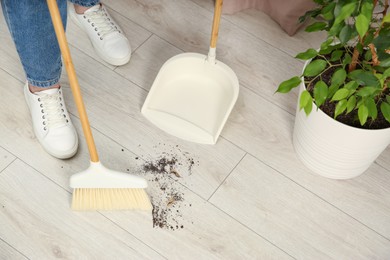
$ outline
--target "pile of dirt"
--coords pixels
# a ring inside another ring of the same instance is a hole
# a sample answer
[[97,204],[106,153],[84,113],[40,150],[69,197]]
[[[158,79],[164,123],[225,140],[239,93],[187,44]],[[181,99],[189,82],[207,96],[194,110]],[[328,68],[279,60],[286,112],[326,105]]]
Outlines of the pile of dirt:
[[[182,229],[184,228],[184,224],[182,211],[186,208],[193,206],[185,200],[185,192],[186,188],[180,183],[182,179],[191,175],[194,166],[199,165],[199,161],[195,159],[187,152],[183,152],[177,145],[166,151],[167,146],[164,145],[164,151],[156,158],[146,159],[141,166],[143,174],[149,183],[148,192],[150,196],[153,207],[152,213],[153,219],[153,227],[172,230]],[[162,148],[160,144],[158,148]]]

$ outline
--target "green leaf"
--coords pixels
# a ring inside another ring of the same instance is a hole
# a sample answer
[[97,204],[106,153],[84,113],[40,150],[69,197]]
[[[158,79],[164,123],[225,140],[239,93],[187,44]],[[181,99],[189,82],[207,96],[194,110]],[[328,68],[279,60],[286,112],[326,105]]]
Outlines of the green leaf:
[[385,102],[383,102],[382,101],[381,106],[380,108],[383,115],[388,122],[390,122],[390,104]]
[[351,79],[356,81],[359,85],[363,85],[365,86],[367,85],[372,86],[376,86],[380,83],[376,76],[373,73],[373,72],[364,71],[359,69],[360,70],[355,70],[349,73],[348,76]]
[[328,48],[333,41],[333,38],[329,37],[331,38],[329,38],[324,42],[321,44],[320,49],[320,50],[324,50]]
[[305,90],[301,93],[300,100],[300,109],[304,108],[309,102],[312,102],[312,98],[310,94],[307,90]]
[[335,45],[332,38],[328,38],[329,41],[324,42],[321,44],[321,48],[318,54],[325,55],[329,54],[335,50],[339,49],[343,46],[341,44],[337,44]]
[[368,109],[366,105],[364,104],[363,104],[359,107],[358,112],[358,117],[361,125],[364,125],[366,123],[368,116]]
[[352,62],[352,58],[350,54],[347,53],[344,57],[343,62],[343,68],[344,68]]
[[314,103],[310,102],[304,107],[304,110],[307,116],[311,113],[313,104]]
[[306,51],[298,54],[297,54],[295,58],[303,60],[308,60],[314,58],[318,53],[315,49],[311,48]]
[[376,104],[373,98],[368,98],[365,103],[367,107],[368,111],[368,114],[374,121],[377,117],[378,112],[377,109]]
[[363,45],[366,46],[370,44],[370,42],[371,44],[374,38],[376,36],[374,35],[375,31],[370,29],[369,27],[368,31],[365,36],[363,40]]
[[348,24],[344,26],[341,30],[339,34],[339,38],[342,44],[344,44],[348,42],[352,37],[353,28],[349,25]]
[[365,15],[361,14],[359,14],[356,20],[356,21],[355,25],[358,32],[362,39],[368,30],[369,26],[369,22],[370,22]]
[[324,30],[327,26],[327,23],[323,22],[316,22],[306,27],[305,31],[308,32],[312,32]]
[[345,99],[341,100],[337,103],[337,104],[335,108],[335,113],[334,118],[335,118],[346,110],[347,106],[347,100]]
[[380,65],[382,67],[389,67],[390,65],[390,58],[387,59],[382,61],[381,60]]
[[335,20],[334,25],[338,24],[345,20],[347,18],[351,16],[351,15],[354,11],[357,6],[358,5],[354,2],[346,4],[341,8],[341,9]]
[[352,90],[356,90],[358,87],[359,86],[356,81],[351,81],[347,83],[344,85],[344,88],[348,89],[348,91],[349,89],[351,93]]
[[376,87],[366,86],[368,87],[364,87],[358,90],[357,95],[363,97],[368,97],[373,96],[378,93],[381,92],[381,89]]
[[326,68],[327,62],[324,60],[315,60],[311,62],[311,63],[307,65],[303,73],[304,76],[310,77],[315,76],[319,74]]
[[299,76],[294,76],[296,77],[291,78],[288,80],[284,81],[281,83],[276,91],[276,92],[283,93],[288,93],[292,89],[298,86],[301,82],[301,78],[297,77]]
[[337,3],[334,9],[334,14],[336,18],[340,13],[342,7],[345,3],[345,1],[337,1]]
[[382,90],[384,86],[384,81],[385,81],[383,77],[383,74],[377,73],[375,75],[378,79],[380,83],[380,86],[379,86]]
[[372,55],[371,51],[367,51],[364,56],[365,61],[371,61],[372,59]]
[[324,0],[312,0],[316,3],[322,5],[324,4]]
[[339,69],[333,73],[331,80],[331,85],[335,85],[339,86],[344,83],[347,76],[347,72],[343,69]]
[[299,23],[303,23],[305,21],[310,17],[316,18],[314,17],[316,17],[321,13],[321,9],[319,8],[316,9],[307,11],[303,16],[299,17],[299,20],[298,18]]
[[323,55],[327,55],[331,53],[333,50],[334,49],[330,46],[325,48],[320,49],[319,54]]
[[335,50],[334,52],[333,50],[330,61],[336,61],[340,59],[344,52],[345,51],[339,50]]
[[338,92],[339,86],[335,85],[331,85],[328,90],[328,98],[331,98],[336,92],[337,90]]
[[380,33],[372,42],[375,46],[376,47],[378,56],[380,60],[384,60],[386,58],[384,57],[389,57],[389,54],[386,53],[386,49],[390,48],[389,47],[390,37],[390,30],[386,30],[382,29],[381,32],[383,31],[383,33]]
[[359,42],[356,44],[357,51],[358,49],[359,54],[362,54],[364,49],[363,45]]
[[336,4],[337,3],[334,2],[330,3],[324,7],[321,11],[322,15],[324,19],[329,21],[334,19],[334,9],[336,5]]
[[344,88],[342,88],[338,90],[337,91],[333,96],[331,100],[332,101],[337,101],[347,98],[349,94],[349,90]]
[[364,103],[364,99],[360,98],[358,100],[357,98],[357,103],[356,107],[358,108]]
[[324,103],[327,98],[328,94],[328,87],[324,81],[319,81],[315,84],[314,89],[314,98],[317,105],[319,107]]
[[385,70],[383,74],[384,79],[387,79],[385,78],[390,77],[390,68],[389,68]]
[[303,91],[300,97],[300,111],[303,108],[307,116],[308,115],[309,115],[312,109],[312,98],[310,94],[306,89],[305,91]]
[[345,25],[345,24],[344,20],[343,22],[337,24],[333,24],[333,26],[329,29],[328,34],[328,36],[335,36],[339,35],[342,29]]
[[355,108],[357,101],[355,96],[351,96],[348,100],[347,105],[347,113],[349,113]]
[[372,14],[374,6],[372,1],[371,0],[369,1],[364,1],[362,5],[361,11],[361,15],[362,13],[367,19],[368,20],[370,21],[372,17]]
[[390,23],[390,13],[388,14],[383,18],[382,23]]

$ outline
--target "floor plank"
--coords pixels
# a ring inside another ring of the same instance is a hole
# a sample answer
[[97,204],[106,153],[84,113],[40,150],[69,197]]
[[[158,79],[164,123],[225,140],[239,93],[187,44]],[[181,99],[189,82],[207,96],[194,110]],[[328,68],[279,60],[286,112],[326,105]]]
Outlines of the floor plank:
[[[105,215],[134,235],[146,243],[153,246],[159,253],[165,256],[169,259],[292,259],[290,256],[255,233],[215,207],[206,201],[195,195],[187,189],[171,185],[174,189],[179,191],[185,200],[172,205],[172,212],[180,211],[174,216],[175,222],[179,227],[172,230],[157,228],[153,228],[147,220],[140,215],[130,212],[107,212]],[[130,223],[138,223],[134,226]]]
[[[226,14],[222,14],[222,19],[225,19],[258,38],[287,53],[292,57],[294,57],[300,52],[302,52],[309,48],[318,48],[323,40],[326,36],[325,32],[308,33],[304,31],[304,26],[300,29],[299,29],[295,35],[291,36],[284,32],[277,22],[273,20],[270,16],[263,12],[255,9],[246,9],[232,15]],[[213,1],[207,0],[191,0],[212,13],[214,6]]]
[[[163,257],[133,236],[116,225],[98,212],[80,213],[74,213],[69,210],[70,193],[62,189],[21,161],[16,159],[0,176],[1,182],[0,194],[2,207],[0,211],[0,217],[1,223],[6,223],[0,231],[0,236],[16,249],[29,258],[40,259],[62,258],[66,259],[87,258],[115,258],[119,259],[130,255],[135,259],[163,259]],[[139,212],[140,216],[147,213]]]
[[1,147],[1,144],[0,147],[0,173],[14,160],[17,158]]
[[[181,156],[180,160],[185,160],[185,154],[192,155],[199,163],[199,167],[194,168],[193,174],[183,181],[185,185],[196,188],[196,192],[207,199],[243,156],[244,152],[221,138],[218,146],[202,146],[182,141],[163,133],[148,122],[139,112],[147,93],[97,61],[89,57],[77,49],[72,47],[73,58],[84,97],[92,125],[96,124],[112,138],[145,160],[156,159],[164,152],[169,152],[172,147],[181,151],[173,151],[173,155]],[[19,150],[18,154],[23,158],[29,158],[31,153],[30,149],[41,149],[36,142],[25,150],[23,143],[35,138],[31,128],[25,126],[23,122],[31,122],[24,100],[22,88],[22,83],[15,81],[3,84],[18,85],[18,90],[11,94],[4,89],[0,90],[4,92],[3,96],[13,95],[7,98],[11,103],[12,115],[2,114],[4,118],[20,118],[12,121],[16,124],[5,131],[11,136],[19,133],[25,137],[6,138],[7,148],[14,150]],[[74,115],[78,114],[74,105],[65,72],[62,81],[66,100],[69,109]],[[75,172],[74,169],[79,169],[76,162],[66,163],[59,160],[55,168],[63,172],[65,164],[72,168],[69,172]],[[52,179],[66,187],[66,180],[51,174],[50,166],[42,172],[47,172]],[[51,160],[49,155],[42,155],[41,159],[29,161],[32,165],[36,165],[46,160]],[[76,156],[80,168],[86,167],[85,161],[86,155],[82,157]],[[24,75],[20,73],[15,75],[20,81],[24,81]],[[16,57],[9,62],[17,63]],[[160,143],[169,148],[158,147]],[[184,168],[184,175],[190,175]],[[8,106],[4,104],[4,112]],[[104,108],[99,104],[107,104]],[[1,60],[0,65],[6,66]],[[12,128],[19,129],[16,133]]]
[[167,60],[176,55],[181,53],[181,51],[162,39],[155,35],[151,36],[133,55],[131,63],[124,66],[117,67],[115,71],[125,78],[136,84],[142,88],[148,91],[152,85],[161,67]]
[[13,248],[6,243],[0,238],[0,259],[7,260],[16,260],[27,259],[26,257],[21,254]]
[[[216,146],[202,145],[186,142],[164,133],[146,120],[139,112],[146,97],[147,92],[117,74],[98,64],[80,52],[74,59],[80,73],[79,81],[82,86],[91,123],[94,127],[142,158],[146,160],[157,158],[165,152],[170,153],[184,164],[182,169],[178,169],[182,174],[189,177],[180,181],[204,198],[208,198],[246,153],[221,137]],[[197,163],[190,174],[185,168],[185,154],[194,158]],[[68,106],[72,113],[77,114],[72,101]],[[63,78],[63,84],[68,85],[66,77]],[[65,93],[70,96],[69,89],[65,89]]]
[[376,162],[383,167],[390,171],[390,159],[389,161],[390,155],[390,146],[386,148],[378,158]]
[[[103,213],[113,221],[159,251],[159,253],[170,258],[179,258],[183,255],[199,254],[211,258],[217,258],[221,256],[263,256],[269,259],[273,258],[280,259],[289,257],[272,245],[215,208],[189,190],[185,189],[186,202],[191,203],[191,208],[187,208],[188,212],[183,213],[183,221],[185,228],[174,233],[171,231],[154,229],[150,217],[131,212],[121,213]],[[16,154],[61,186],[64,190],[69,190],[67,182],[71,173],[82,169],[86,155],[85,146],[81,141],[81,149],[76,157],[65,161],[54,159],[45,154],[28,131],[17,133],[11,129],[4,128],[6,135],[12,139],[11,143],[7,144],[5,140],[0,140]],[[111,140],[105,140],[97,135],[98,144],[102,147],[102,161],[119,170],[131,167],[134,161],[139,161],[134,159],[135,155],[126,150],[122,151],[122,146],[113,144]],[[14,106],[20,109],[14,112],[20,116],[15,118],[19,128],[23,125],[27,128],[22,117],[28,122],[28,115],[24,109],[21,89],[15,89],[12,98],[4,94],[4,98],[13,102]],[[62,212],[68,209],[69,198],[69,194],[60,188],[61,192],[66,194],[56,199],[53,203],[63,203],[59,210],[52,209],[53,214],[63,214],[67,219],[72,212]],[[37,186],[55,186],[46,184],[47,180],[40,184],[34,183],[29,176],[20,176],[24,180],[29,180],[31,187],[22,186],[27,191]],[[222,239],[212,239],[217,234],[221,234],[227,226],[231,226],[232,234]],[[41,248],[41,245],[33,244],[31,250],[40,250],[42,254],[51,253]],[[40,197],[48,195],[58,197],[53,189],[48,189]],[[173,243],[183,250],[172,250]],[[21,209],[31,210],[28,206],[20,205]],[[41,209],[41,215],[51,209]],[[60,241],[62,246],[67,245],[68,241]],[[3,109],[2,115],[7,115],[7,110]],[[28,256],[37,252],[28,251]],[[77,130],[81,131],[76,119]],[[24,83],[13,80],[19,83],[19,88]],[[17,147],[30,147],[27,150]],[[13,241],[13,239],[7,237],[7,241]],[[15,233],[8,230],[6,234]],[[36,206],[33,200],[31,207]],[[181,236],[175,234],[182,231]],[[135,226],[129,223],[138,223]],[[110,155],[112,160],[107,160]],[[210,221],[207,216],[212,216]],[[66,238],[72,235],[66,234]],[[26,197],[32,195],[27,193]],[[154,246],[161,243],[161,246]],[[135,165],[133,170],[137,170]],[[36,200],[41,199],[37,196]],[[35,171],[31,170],[37,175]]]
[[[338,210],[311,193],[303,189],[293,182],[285,178],[275,171],[251,156],[247,156],[239,165],[209,201],[273,243],[278,245],[296,259],[386,259],[390,254],[390,241]],[[255,182],[258,185],[250,185]]]
[[[295,153],[292,143],[292,135],[294,120],[293,116],[269,102],[261,100],[250,91],[242,90],[240,97],[225,129],[224,137],[241,148],[303,187],[364,223],[390,239],[390,225],[383,225],[383,223],[390,223],[390,176],[389,171],[374,164],[369,169],[366,173],[354,179],[342,181],[327,179],[313,173],[302,164]],[[346,199],[349,203],[343,203]]]
[[[0,114],[0,131],[3,133],[0,136],[0,145],[18,157],[62,187],[70,191],[69,186],[69,178],[72,174],[83,170],[89,166],[89,158],[81,127],[77,117],[71,116],[73,122],[79,134],[79,150],[76,156],[68,160],[60,160],[53,157],[46,153],[37,141],[32,129],[30,117],[27,106],[25,103],[22,89],[24,84],[0,70],[1,84],[13,85],[12,91],[8,91],[4,88],[0,88],[0,92],[5,101],[0,103],[0,107],[2,111]],[[120,171],[139,172],[142,168],[142,160],[137,160],[136,155],[121,145],[114,142],[109,138],[97,131],[93,130],[93,132],[101,160],[107,166]],[[8,155],[8,159],[14,159]],[[4,150],[0,149],[1,155]],[[67,99],[72,98],[68,95]]]
[[[295,111],[295,100],[291,96],[297,92],[295,91],[290,95],[273,95],[280,82],[301,72],[303,62],[295,59],[264,41],[243,30],[226,20],[221,20],[217,50],[217,58],[233,69],[237,75],[241,85],[249,88],[258,94],[271,100],[288,111]],[[142,1],[117,1],[107,0],[106,4],[132,21],[137,21],[148,30],[176,47],[178,52],[196,52],[207,55],[211,32],[212,16],[211,12],[190,1],[184,1],[176,2],[165,0],[158,3],[152,0]],[[130,66],[123,66],[122,71]],[[126,73],[130,73],[129,69]]]
[[0,48],[0,68],[5,71],[9,74],[15,77],[26,75],[23,70],[15,47],[8,29],[5,22],[2,11],[0,9],[0,43],[1,41]]
[[[161,254],[178,258],[177,252],[181,255],[191,255],[201,250],[201,255],[210,257],[225,256],[237,256],[241,255],[248,256],[267,256],[267,258],[285,258],[286,255],[263,239],[241,225],[237,225],[234,221],[217,209],[209,205],[203,209],[205,202],[192,192],[187,190],[186,195],[187,199],[192,205],[193,210],[202,214],[197,218],[195,213],[187,214],[190,219],[205,219],[201,231],[197,231],[196,236],[192,234],[198,229],[198,225],[190,226],[178,239],[175,235],[168,231],[161,231],[160,240],[165,241],[171,240],[184,250],[171,252],[172,243],[165,243],[158,249]],[[75,172],[84,166],[82,160],[86,158],[83,142],[77,157],[66,161],[56,160],[51,158],[43,152],[35,140],[27,140],[31,135],[31,130],[19,131],[22,135],[17,137],[15,131],[5,129],[7,136],[16,136],[11,140],[21,142],[18,144],[7,144],[5,140],[1,140],[20,157],[25,159],[30,164],[64,188],[68,189],[67,182],[71,172]],[[116,218],[116,212],[107,216],[124,228],[129,229],[130,232],[134,233],[127,221],[134,223],[142,223],[135,226],[139,232],[136,236],[152,246],[159,241],[154,240],[151,242],[150,237],[155,238],[155,233],[160,231],[153,228],[150,218],[131,213],[133,220],[129,219]],[[193,190],[197,190],[196,185],[196,178],[203,178],[217,170],[216,166],[211,165],[212,161],[215,165],[215,158],[219,154],[215,152],[220,149],[225,152],[221,156],[222,162],[219,168],[223,168],[222,165],[231,164],[229,157],[225,158],[229,143],[222,141],[217,150],[212,146],[204,146],[205,152],[215,155],[207,155],[210,159],[209,167],[201,166],[202,171],[198,170],[182,182],[188,182]],[[113,144],[101,143],[100,145],[106,148],[102,151],[107,155],[102,157],[102,161],[106,163],[106,159],[110,153],[113,159],[108,162],[106,166],[114,166],[119,169],[129,167],[126,163],[128,163],[129,159],[123,160],[127,155],[134,159],[134,154],[128,153],[125,155],[120,146],[113,148]],[[12,101],[15,107],[17,116],[14,121],[19,122],[18,127],[21,127],[23,121],[29,121],[25,106],[23,103],[21,87],[24,83],[13,80],[12,84],[19,83],[19,90],[16,89],[10,98],[4,93],[5,99]],[[210,243],[214,234],[221,234],[226,226],[232,226],[232,237],[228,237],[218,242]],[[112,114],[112,107],[107,106],[102,109],[91,113],[92,117],[107,118],[103,113],[107,111]],[[134,139],[137,141],[133,146],[138,146],[141,142],[142,146],[146,143],[145,138],[141,140]],[[124,114],[115,120],[127,123]],[[29,149],[25,150],[17,147],[23,147],[22,142],[27,142]],[[237,233],[240,239],[249,240],[242,244],[237,241]],[[87,98],[89,104],[98,102],[91,98]],[[141,236],[146,230],[150,230],[149,235]],[[212,228],[217,230],[210,234],[207,231]],[[207,216],[212,216],[212,222],[208,221]],[[69,98],[69,89],[65,89],[66,94]],[[195,239],[201,242],[195,242],[195,246],[191,244]],[[7,115],[7,110],[4,109],[3,117]],[[153,149],[150,146],[148,149],[150,154]],[[77,121],[76,122],[77,130],[80,131]],[[238,159],[243,155],[240,151]],[[120,114],[118,109],[115,113]],[[121,153],[123,156],[116,156]],[[230,173],[229,169],[225,174]],[[209,178],[214,178],[211,174]],[[208,192],[209,194],[215,187]],[[80,56],[84,60],[81,53]],[[7,106],[7,102],[3,105]],[[94,122],[93,118],[90,122]]]
[[[88,167],[89,157],[65,72],[61,80],[72,119],[80,136],[80,148],[78,154],[70,160],[58,160],[50,156],[41,148],[32,131],[30,117],[23,95],[24,74],[4,20],[0,17],[0,111],[0,181],[0,203],[6,207],[0,209],[0,258],[20,252],[22,257],[46,259],[57,257],[70,258],[80,252],[95,258],[104,256],[103,248],[99,248],[95,239],[111,246],[120,256],[135,251],[135,258],[203,259],[312,259],[316,258],[356,259],[360,257],[386,259],[388,253],[390,236],[390,147],[384,152],[364,175],[347,181],[335,181],[316,176],[301,164],[295,154],[291,142],[297,92],[286,95],[273,94],[279,82],[301,72],[302,62],[294,59],[294,53],[316,44],[320,39],[302,32],[290,38],[265,14],[251,10],[223,17],[218,45],[217,58],[229,65],[238,75],[241,85],[240,96],[216,146],[199,145],[179,140],[160,131],[139,113],[150,87],[162,64],[171,57],[184,51],[192,51],[207,54],[212,16],[212,0],[159,1],[151,0],[106,0],[107,5],[130,39],[134,51],[130,63],[122,67],[110,66],[99,59],[93,51],[86,36],[70,21],[67,31],[73,56],[101,160],[108,168],[143,175],[149,182],[148,192],[152,199],[168,203],[169,194],[154,174],[145,170],[145,164],[164,158],[176,158],[180,178],[169,178],[171,187],[178,189],[186,199],[172,206],[180,212],[170,217],[183,225],[170,230],[154,226],[150,215],[131,212],[74,213],[69,211],[69,176]],[[94,237],[92,245],[82,242],[70,249],[78,240],[85,241]],[[228,178],[211,200],[214,205],[207,201],[226,178]],[[73,227],[85,226],[88,230],[85,234]],[[48,197],[54,197],[48,204],[39,203]],[[188,158],[195,162],[190,171]],[[89,252],[97,247],[97,253]]]

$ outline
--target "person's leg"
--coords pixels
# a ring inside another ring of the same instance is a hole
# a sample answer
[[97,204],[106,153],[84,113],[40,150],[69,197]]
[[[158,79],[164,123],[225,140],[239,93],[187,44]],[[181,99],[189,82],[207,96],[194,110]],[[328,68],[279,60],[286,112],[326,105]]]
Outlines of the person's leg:
[[[48,87],[58,84],[61,73],[61,57],[59,48],[53,28],[47,6],[46,1],[38,0],[20,0],[16,1],[10,0],[1,0],[3,13],[12,36],[25,72],[30,85],[38,87]],[[66,23],[66,1],[59,1],[59,6],[64,26]]]
[[[71,122],[63,100],[62,91],[59,84],[62,64],[60,51],[52,24],[46,1],[40,0],[1,0],[2,8],[6,21],[13,39],[26,75],[27,79],[24,92],[26,100],[31,112],[34,130],[37,138],[48,153],[59,158],[68,158],[72,156],[76,153],[78,143],[77,134]],[[66,23],[66,1],[60,0],[58,2],[64,26]]]
[[109,14],[103,4],[95,0],[70,0],[71,4],[69,6],[69,15],[76,24],[86,32],[96,52],[104,61],[117,66],[125,64],[130,60],[131,52],[131,48],[128,40],[118,25]]

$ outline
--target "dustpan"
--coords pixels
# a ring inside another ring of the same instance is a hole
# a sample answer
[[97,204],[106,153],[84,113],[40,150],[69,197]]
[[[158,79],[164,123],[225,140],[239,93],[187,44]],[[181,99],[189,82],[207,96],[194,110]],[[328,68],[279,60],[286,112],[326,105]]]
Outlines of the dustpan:
[[217,0],[215,4],[214,17],[210,47],[208,55],[204,55],[197,53],[185,53],[177,55],[168,60],[161,68],[150,90],[141,110],[141,112],[148,120],[161,129],[170,134],[185,140],[205,144],[215,144],[230,114],[237,99],[239,91],[239,85],[237,76],[232,69],[220,61],[216,60],[216,45],[223,0]]

